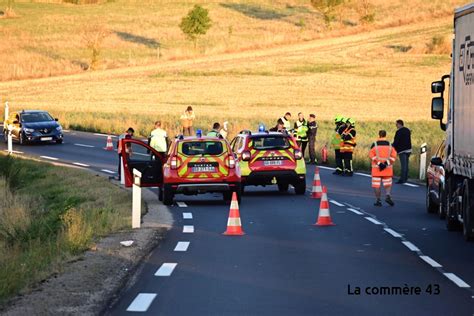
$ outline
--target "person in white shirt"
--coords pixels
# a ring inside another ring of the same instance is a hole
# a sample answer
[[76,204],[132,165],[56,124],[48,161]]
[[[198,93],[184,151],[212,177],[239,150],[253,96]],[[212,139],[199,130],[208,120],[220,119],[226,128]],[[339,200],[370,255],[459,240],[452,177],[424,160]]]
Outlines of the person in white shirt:
[[158,152],[166,154],[168,145],[168,139],[166,131],[161,128],[161,121],[156,121],[155,124],[155,129],[150,133],[149,140],[149,145]]

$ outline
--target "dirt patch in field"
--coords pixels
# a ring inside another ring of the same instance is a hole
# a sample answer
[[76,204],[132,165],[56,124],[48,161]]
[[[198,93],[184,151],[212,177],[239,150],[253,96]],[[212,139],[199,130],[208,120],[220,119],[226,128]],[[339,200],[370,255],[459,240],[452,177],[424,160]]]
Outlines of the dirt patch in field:
[[[147,205],[148,212],[143,218],[142,228],[128,232],[118,233],[102,239],[93,248],[77,259],[68,263],[62,273],[52,276],[27,293],[21,295],[11,301],[6,310],[2,311],[1,315],[96,315],[101,313],[107,305],[126,283],[140,264],[160,242],[171,227],[173,222],[171,213],[158,200],[155,192],[148,190],[143,190],[142,195]],[[133,245],[129,247],[121,246],[120,241],[133,240]]]

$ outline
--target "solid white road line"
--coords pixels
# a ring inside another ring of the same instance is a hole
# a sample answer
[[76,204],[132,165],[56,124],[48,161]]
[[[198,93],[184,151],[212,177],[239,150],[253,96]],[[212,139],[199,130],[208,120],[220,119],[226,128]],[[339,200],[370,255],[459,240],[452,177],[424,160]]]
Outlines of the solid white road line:
[[363,213],[356,210],[352,208],[348,208],[346,209],[358,215],[363,215]]
[[323,166],[316,166],[321,169],[332,170],[337,170],[335,168]]
[[394,237],[398,238],[403,237],[400,234],[393,230],[389,228],[384,228],[385,231],[390,234]]
[[115,172],[107,169],[101,169],[101,171],[109,174],[115,174]]
[[56,160],[60,160],[58,158],[47,156],[40,156],[40,158],[51,160],[58,161]]
[[341,207],[345,205],[343,204],[342,204],[334,200],[330,200],[329,202],[335,205]]
[[428,256],[419,256],[420,258],[433,267],[438,268],[442,267],[442,265],[441,265]]
[[89,167],[91,166],[86,164],[75,162],[73,162],[73,164],[78,166],[85,167]]
[[177,263],[163,263],[161,267],[156,271],[155,276],[170,276],[173,272],[174,270],[177,265]]
[[129,306],[127,309],[128,312],[146,312],[153,301],[157,295],[158,294],[152,293],[140,293]]
[[470,285],[465,282],[454,274],[452,273],[444,273],[445,276],[453,282],[459,287],[464,288],[470,288]]
[[183,252],[187,251],[188,248],[190,244],[190,242],[186,242],[180,241],[180,243],[179,241],[174,249],[174,251],[178,251]]
[[193,219],[193,217],[192,213],[190,213],[184,212],[183,215],[183,219]]
[[419,187],[419,185],[417,185],[409,183],[404,183],[403,185],[411,187]]
[[95,146],[83,144],[75,143],[74,145],[76,146],[90,148],[94,148]]
[[187,204],[183,202],[177,202],[178,207],[187,207]]
[[98,133],[94,133],[93,135],[98,136],[102,136],[106,137],[111,136],[113,138],[117,137],[114,135],[110,135]]
[[380,223],[380,222],[376,220],[371,217],[365,217],[365,219],[377,225],[382,225],[382,223]]
[[412,243],[408,241],[403,241],[402,243],[408,248],[412,251],[413,251],[417,252],[421,250],[418,248]]
[[[19,154],[23,154],[24,152],[12,150],[12,153]],[[6,150],[3,151],[8,152],[7,148]]]
[[184,225],[183,228],[183,233],[194,233],[194,226],[192,225]]
[[356,172],[355,174],[358,175],[366,177],[369,177],[370,179],[371,175],[369,174],[368,174]]

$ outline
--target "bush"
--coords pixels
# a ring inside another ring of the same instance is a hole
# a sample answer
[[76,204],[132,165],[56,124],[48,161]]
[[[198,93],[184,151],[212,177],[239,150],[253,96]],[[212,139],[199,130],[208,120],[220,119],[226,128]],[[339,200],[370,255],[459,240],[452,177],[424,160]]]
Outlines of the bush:
[[336,19],[336,15],[335,14],[336,8],[344,4],[345,0],[311,0],[311,3],[314,8],[322,14],[326,25],[329,27],[332,22]]

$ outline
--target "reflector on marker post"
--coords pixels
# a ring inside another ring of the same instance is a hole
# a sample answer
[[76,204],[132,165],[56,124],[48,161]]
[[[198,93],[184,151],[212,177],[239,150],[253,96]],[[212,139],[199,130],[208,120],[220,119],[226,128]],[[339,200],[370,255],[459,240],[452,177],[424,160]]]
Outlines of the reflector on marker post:
[[419,178],[420,180],[424,180],[426,176],[426,168],[427,150],[427,145],[428,144],[424,143],[420,146],[420,161]]

